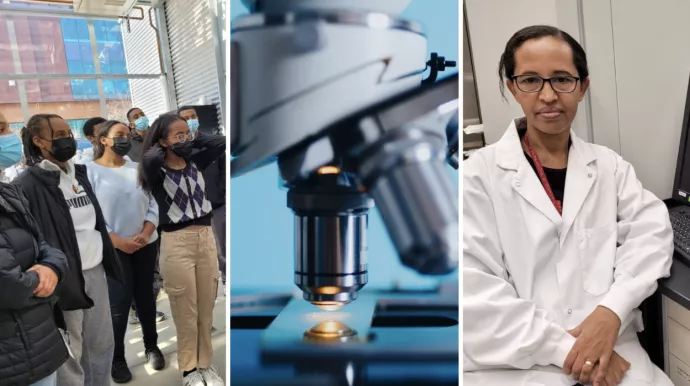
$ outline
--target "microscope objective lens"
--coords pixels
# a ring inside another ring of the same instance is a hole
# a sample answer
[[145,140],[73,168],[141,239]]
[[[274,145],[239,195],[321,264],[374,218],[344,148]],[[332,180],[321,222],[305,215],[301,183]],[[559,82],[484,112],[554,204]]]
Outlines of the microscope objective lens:
[[347,304],[345,302],[331,301],[316,301],[311,303],[324,311],[335,311],[339,310]]

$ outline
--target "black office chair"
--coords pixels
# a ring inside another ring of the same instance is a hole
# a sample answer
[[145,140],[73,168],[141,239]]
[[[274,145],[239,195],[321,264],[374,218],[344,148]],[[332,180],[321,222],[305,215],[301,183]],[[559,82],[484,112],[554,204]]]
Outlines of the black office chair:
[[661,369],[664,370],[663,333],[662,298],[660,292],[656,291],[653,295],[648,298],[638,307],[642,312],[642,316],[644,327],[644,331],[638,333],[638,337],[642,346],[649,356],[651,361]]

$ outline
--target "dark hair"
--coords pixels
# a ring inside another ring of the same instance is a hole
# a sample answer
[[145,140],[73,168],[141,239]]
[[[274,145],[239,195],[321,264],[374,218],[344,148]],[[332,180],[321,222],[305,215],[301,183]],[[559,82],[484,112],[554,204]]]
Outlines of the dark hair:
[[94,136],[94,126],[101,124],[107,121],[105,119],[101,117],[95,117],[87,120],[84,124],[82,130],[83,135],[86,136]]
[[126,116],[126,117],[128,121],[130,120],[130,116],[133,111],[138,109],[140,110],[142,109],[137,107],[133,107],[127,111]]
[[99,141],[103,136],[107,137],[111,129],[116,125],[121,124],[128,128],[128,125],[122,122],[114,120],[104,121],[104,122],[99,128],[96,134],[96,143],[94,146],[94,155],[93,159],[96,160],[102,157],[105,151],[105,146]]
[[196,107],[191,105],[186,105],[182,106],[177,109],[177,113],[180,114],[181,114],[182,111],[190,110],[194,110],[196,113]]
[[521,29],[512,36],[507,43],[504,52],[501,56],[498,70],[500,91],[505,100],[505,80],[512,80],[516,66],[515,53],[525,42],[546,37],[553,37],[561,40],[567,43],[570,47],[573,53],[573,58],[574,64],[578,72],[578,75],[582,81],[589,76],[586,54],[581,45],[569,34],[555,27],[543,25],[536,25]]
[[[172,123],[179,120],[184,121],[184,119],[177,114],[173,113],[167,113],[161,115],[156,119],[148,130],[144,139],[141,152],[142,158],[154,145],[158,144],[160,140],[168,137],[169,128]],[[138,169],[138,175],[139,183],[143,190],[149,192],[153,189],[146,181],[144,177],[143,166],[143,162],[140,162]]]
[[22,128],[20,133],[23,145],[24,156],[26,161],[26,166],[33,166],[39,163],[44,159],[40,148],[33,143],[33,137],[37,136],[41,138],[41,131],[44,126],[44,121],[52,131],[52,126],[50,122],[51,119],[64,119],[60,116],[55,114],[36,114],[30,118],[26,125]]

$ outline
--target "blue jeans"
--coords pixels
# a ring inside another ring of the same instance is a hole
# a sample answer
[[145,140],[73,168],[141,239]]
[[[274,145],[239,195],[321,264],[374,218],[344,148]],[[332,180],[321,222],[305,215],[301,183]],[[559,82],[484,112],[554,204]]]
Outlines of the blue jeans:
[[56,386],[57,382],[57,374],[56,372],[51,375],[29,386]]

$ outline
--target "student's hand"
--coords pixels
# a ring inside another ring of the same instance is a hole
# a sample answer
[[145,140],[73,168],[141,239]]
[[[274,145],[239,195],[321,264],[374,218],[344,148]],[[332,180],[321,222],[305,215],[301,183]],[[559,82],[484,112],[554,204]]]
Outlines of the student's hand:
[[46,266],[38,264],[40,265],[35,265],[26,272],[36,272],[39,278],[39,284],[34,291],[34,295],[38,297],[44,298],[49,297],[53,293],[58,282],[58,278],[56,272],[52,269]]
[[144,247],[149,244],[148,243],[150,239],[151,235],[147,235],[146,232],[143,232],[139,234],[135,236],[134,235],[133,241],[139,245],[140,247]]
[[115,247],[125,253],[130,255],[141,249],[142,245],[135,241],[134,238],[119,238],[118,243]]
[[[607,308],[599,306],[584,320],[580,326],[569,332],[577,339],[566,359],[562,369],[565,374],[582,383],[589,382],[593,377],[595,386],[604,386],[606,376],[609,372],[609,366],[615,344],[617,340],[621,322],[617,315]],[[585,366],[586,361],[591,362],[594,366]],[[597,371],[593,371],[596,365]]]
[[160,143],[156,143],[149,149],[148,153],[155,154],[159,153],[163,153],[166,151]]

